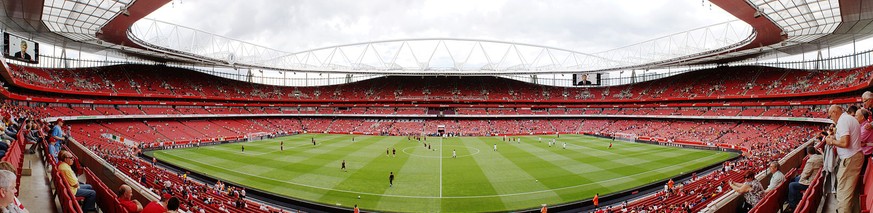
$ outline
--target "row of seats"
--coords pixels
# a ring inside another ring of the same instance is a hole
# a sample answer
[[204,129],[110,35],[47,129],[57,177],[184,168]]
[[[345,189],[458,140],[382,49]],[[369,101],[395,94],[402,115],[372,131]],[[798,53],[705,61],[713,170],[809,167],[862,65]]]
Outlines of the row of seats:
[[207,212],[246,212],[250,213],[263,212],[259,206],[262,206],[269,211],[279,211],[279,209],[274,207],[269,207],[264,204],[255,202],[250,200],[245,200],[247,208],[236,208],[234,202],[241,196],[225,191],[217,190],[213,187],[206,184],[197,182],[188,178],[183,178],[181,174],[175,173],[153,165],[139,158],[135,157],[136,148],[124,146],[118,143],[96,142],[90,144],[89,148],[121,171],[126,175],[132,178],[140,181],[140,184],[159,194],[167,193],[177,197],[182,201],[182,205],[181,209],[189,211],[196,209],[203,209]]
[[[815,130],[822,127],[813,125],[804,128],[791,125],[779,126],[776,131],[767,131],[768,128],[760,128],[759,136],[767,139],[729,142],[733,144],[742,144],[749,149],[744,153],[745,157],[732,161],[725,162],[721,170],[699,177],[695,177],[691,180],[683,183],[672,192],[664,191],[627,203],[611,208],[615,211],[625,210],[639,212],[644,210],[648,212],[696,212],[704,208],[710,202],[730,191],[729,182],[741,182],[746,171],[763,171],[768,162],[780,159],[786,156],[789,150],[793,150],[804,144],[806,136],[813,135]],[[755,123],[746,123],[747,125],[737,125],[734,129],[748,129],[754,126],[768,126]]]
[[7,151],[0,161],[8,162],[16,169],[15,173],[17,178],[16,183],[16,188],[20,189],[21,180],[23,169],[24,161],[25,145],[26,141],[23,137],[23,132],[20,132],[18,137],[10,145]]
[[777,212],[782,210],[784,201],[786,201],[788,196],[788,186],[790,182],[797,174],[798,169],[791,169],[788,173],[784,173],[784,177],[786,181],[784,181],[778,185],[778,187],[765,194],[758,202],[749,212],[752,213],[760,213]]
[[135,65],[123,65],[103,67],[66,69],[39,68],[10,65],[12,76],[20,83],[45,88],[59,89],[64,91],[107,96],[150,97],[203,98],[226,100],[230,98],[269,100],[439,100],[493,100],[497,101],[526,100],[632,100],[644,98],[690,98],[763,95],[809,93],[835,90],[867,84],[873,67],[842,70],[819,71],[815,70],[795,70],[765,67],[724,67],[691,72],[656,80],[627,85],[597,88],[569,88],[538,85],[508,79],[488,77],[383,77],[341,85],[314,87],[285,87],[255,84],[227,79],[185,69],[159,66]]
[[[35,110],[39,110],[50,116],[108,115],[211,115],[234,114],[336,114],[341,115],[350,114],[391,115],[426,115],[427,108],[398,108],[376,107],[369,108],[363,107],[346,108],[324,107],[318,107],[315,111],[311,108],[250,107],[171,107],[167,106],[149,107],[144,107],[133,105],[122,105],[115,107],[98,105],[91,107],[83,107],[79,106],[73,107],[64,106],[46,107],[34,107]],[[825,117],[825,111],[812,106],[787,106],[785,107],[696,107],[680,108],[676,107],[664,108],[624,108],[620,109],[606,108],[591,108],[579,109],[573,108],[541,109],[535,110],[520,108],[516,109],[508,108],[459,108],[454,111],[442,111],[460,115],[651,115],[702,116],[756,116],[779,117]]]

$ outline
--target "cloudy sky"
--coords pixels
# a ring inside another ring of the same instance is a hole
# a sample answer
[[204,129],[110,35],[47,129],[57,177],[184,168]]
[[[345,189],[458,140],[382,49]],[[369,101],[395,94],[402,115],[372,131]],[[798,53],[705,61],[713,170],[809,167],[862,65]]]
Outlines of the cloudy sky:
[[394,39],[442,37],[484,39],[534,44],[563,48],[590,53],[612,49],[675,33],[736,19],[731,15],[708,2],[680,0],[615,1],[601,0],[553,0],[545,1],[523,0],[430,0],[420,1],[388,0],[349,1],[329,0],[282,0],[175,0],[148,17],[270,47],[283,51],[294,52],[328,46],[370,41]]

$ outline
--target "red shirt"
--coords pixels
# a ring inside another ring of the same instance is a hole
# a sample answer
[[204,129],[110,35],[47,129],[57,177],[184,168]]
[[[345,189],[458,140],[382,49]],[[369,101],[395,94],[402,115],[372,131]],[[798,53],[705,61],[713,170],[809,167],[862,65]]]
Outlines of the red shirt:
[[137,212],[137,205],[133,201],[123,198],[119,197],[118,200],[121,206],[126,210],[131,213],[133,213]]
[[140,213],[164,213],[168,211],[163,205],[156,201],[152,201],[144,207],[142,212]]

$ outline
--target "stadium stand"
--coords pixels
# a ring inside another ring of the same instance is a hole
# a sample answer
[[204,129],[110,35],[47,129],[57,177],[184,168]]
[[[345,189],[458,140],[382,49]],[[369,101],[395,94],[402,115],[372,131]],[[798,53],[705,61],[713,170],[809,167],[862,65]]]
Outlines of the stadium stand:
[[[818,94],[832,94],[842,91],[849,91],[869,85],[871,67],[825,72],[810,70],[796,70],[762,67],[733,67],[702,70],[642,83],[604,88],[565,88],[536,85],[512,80],[487,77],[429,77],[413,80],[421,77],[385,77],[339,86],[309,87],[287,87],[260,85],[226,79],[186,69],[140,65],[122,65],[84,69],[48,69],[11,65],[12,84],[37,91],[67,94],[136,98],[141,97],[180,99],[207,99],[242,101],[317,100],[322,101],[333,100],[310,94],[322,91],[333,91],[342,95],[340,100],[397,101],[481,100],[490,101],[579,101],[583,102],[667,100],[677,100],[690,97],[699,100],[736,98],[790,96],[806,96]],[[482,85],[480,94],[460,95],[459,85]],[[372,85],[398,85],[394,93],[372,94]],[[564,97],[559,95],[548,95],[554,90],[568,90],[575,98]],[[217,90],[204,92],[206,85],[218,85]],[[597,94],[609,94],[609,91],[623,91],[618,94],[597,96]],[[411,82],[429,82],[423,85],[405,85]],[[726,75],[735,71],[749,75]],[[122,78],[105,76],[127,76]],[[485,81],[489,84],[476,84]],[[63,85],[60,89],[55,85]]]
[[[788,121],[765,121],[764,117],[822,118],[827,103],[854,103],[858,95],[852,92],[869,84],[870,67],[837,71],[839,78],[829,76],[823,72],[756,67],[724,68],[746,73],[740,79],[712,70],[698,71],[653,81],[609,88],[557,88],[488,77],[467,77],[460,79],[429,77],[426,84],[407,84],[403,77],[388,77],[336,86],[314,87],[284,87],[257,85],[218,78],[191,71],[140,65],[125,65],[84,69],[48,69],[13,66],[13,87],[3,91],[7,95],[73,100],[136,101],[166,101],[162,104],[79,104],[65,103],[33,104],[15,107],[44,116],[143,116],[160,115],[177,116],[168,118],[130,117],[126,119],[102,119],[73,121],[71,135],[131,178],[147,180],[141,183],[159,194],[165,192],[184,198],[184,209],[204,209],[209,212],[225,209],[239,198],[234,189],[221,189],[219,184],[197,183],[134,156],[142,148],[165,148],[189,146],[201,142],[243,140],[248,134],[259,132],[274,134],[313,132],[347,134],[414,135],[435,133],[440,128],[454,135],[473,136],[578,133],[606,136],[619,132],[639,135],[639,139],[665,143],[722,147],[744,150],[749,157],[725,163],[723,170],[700,176],[680,184],[676,191],[655,193],[613,208],[655,211],[700,210],[713,200],[727,193],[726,181],[739,181],[743,170],[761,171],[765,162],[786,157],[787,151],[798,148],[804,139],[820,129],[820,124]],[[182,104],[190,99],[213,99],[201,103],[236,102],[282,102],[287,100],[314,101],[312,106],[233,105],[205,106]],[[113,193],[88,169],[85,176],[95,183],[101,210],[109,212],[118,212]],[[436,107],[408,106],[401,103],[416,101],[455,101],[459,100],[479,101],[465,107]],[[781,187],[770,195],[755,209],[765,212],[779,207],[787,192]],[[812,197],[821,196],[820,190],[807,190],[797,212],[809,212],[819,204]],[[77,212],[77,199],[68,192],[59,190],[56,198],[62,203],[71,203],[64,212]],[[639,119],[640,116],[679,116],[732,117],[721,121],[697,119],[663,118]],[[551,105],[519,107],[499,107],[490,103],[534,102]],[[445,118],[409,118],[381,116],[418,116],[443,114],[473,117]],[[604,103],[603,106],[556,107],[553,103]],[[134,143],[123,145],[99,138],[106,133]],[[249,207],[238,211],[256,212],[261,203],[245,200]],[[321,106],[317,103],[335,101],[354,103],[349,105]],[[654,104],[643,106],[629,102],[636,100],[651,100]],[[374,118],[349,118],[342,115],[370,115]],[[287,114],[293,117],[263,117],[267,115]],[[521,116],[501,118],[484,118],[480,116]],[[180,82],[179,78],[198,79],[193,82]],[[241,115],[237,117],[203,117],[201,116]],[[159,70],[153,73],[136,71],[145,69]],[[206,82],[217,82],[215,87],[206,87]],[[12,160],[18,153],[11,152],[6,155]],[[56,181],[56,188],[64,189],[62,182]],[[629,117],[608,118],[598,117],[604,115]],[[552,117],[584,115],[595,117]],[[62,83],[64,88],[50,87]],[[821,184],[818,177],[812,184]],[[459,85],[482,85],[474,87]]]

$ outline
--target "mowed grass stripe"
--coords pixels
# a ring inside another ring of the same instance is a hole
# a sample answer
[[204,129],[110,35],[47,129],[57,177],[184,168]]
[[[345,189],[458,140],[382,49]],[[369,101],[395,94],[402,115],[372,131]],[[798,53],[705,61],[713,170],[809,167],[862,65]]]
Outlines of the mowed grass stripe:
[[[533,181],[540,183],[551,189],[577,185],[589,181],[581,173],[577,173],[567,170],[561,165],[554,164],[553,161],[543,160],[542,155],[558,156],[550,153],[566,151],[553,146],[553,150],[545,150],[539,147],[530,146],[525,143],[510,142],[505,144],[507,145],[505,151],[499,152],[505,157],[531,176],[535,178]],[[562,201],[570,198],[561,195],[565,193],[556,193],[560,197]]]
[[[338,137],[316,138],[317,141],[322,141],[316,146],[312,146],[310,141],[311,137],[297,138],[311,144],[297,152],[297,154],[307,156],[298,161],[276,160],[263,160],[263,156],[253,161],[245,156],[229,159],[217,158],[207,158],[211,165],[223,165],[229,162],[237,161],[250,163],[256,165],[272,165],[274,169],[261,169],[260,166],[255,166],[248,171],[244,168],[229,168],[225,166],[211,168],[219,168],[219,175],[224,174],[240,175],[232,173],[240,173],[253,178],[258,181],[265,183],[265,188],[281,189],[286,192],[288,188],[298,190],[294,194],[284,193],[285,195],[298,197],[315,200],[326,192],[322,189],[331,189],[336,183],[321,181],[302,180],[306,182],[294,182],[289,180],[304,175],[317,175],[330,178],[331,174],[317,173],[313,172],[314,170],[322,167],[339,170],[340,164],[328,165],[330,155],[316,154],[312,154],[312,149],[320,148],[332,150],[332,152],[341,153],[346,153],[351,150],[362,150],[357,146],[347,146],[350,145],[364,145],[363,140],[362,142],[353,144],[344,138]],[[374,148],[369,149],[374,151],[382,147],[376,143],[370,143]],[[307,183],[299,185],[289,184],[289,183]],[[282,154],[292,154],[293,156],[294,151]],[[279,142],[275,142],[277,151]],[[235,180],[231,180],[238,183],[242,183]],[[226,170],[234,171],[228,173]],[[292,141],[293,144],[298,141]],[[230,144],[233,145],[238,146],[238,144]],[[315,190],[311,187],[317,187]],[[286,147],[289,143],[286,142]],[[287,152],[291,150],[286,149]]]
[[[443,143],[444,156],[451,157],[452,149],[456,150],[459,157],[453,159],[449,158],[443,160],[443,188],[443,196],[464,195],[493,195],[498,194],[474,156],[486,154],[492,150],[483,150],[472,147],[464,143],[473,143],[471,142],[462,142],[462,139],[456,138],[448,138]],[[472,198],[442,199],[441,204],[441,209],[447,212],[482,211],[497,209],[507,209],[500,197],[484,197],[482,198]]]
[[[557,145],[549,147],[547,143],[517,143],[512,145],[528,153],[524,158],[515,158],[515,161],[524,162],[536,162],[533,169],[527,169],[526,171],[538,174],[539,181],[546,183],[552,188],[559,188],[583,184],[587,184],[595,182],[592,178],[592,173],[598,173],[602,175],[608,174],[618,176],[619,175],[606,168],[599,167],[589,164],[593,157],[587,157],[577,148],[568,144],[568,149],[563,149],[562,142],[559,140]],[[579,197],[581,192],[595,192],[606,191],[607,189],[596,186],[587,187],[583,190],[575,190],[576,192],[569,190],[558,192],[563,201],[573,200]],[[561,172],[556,172],[551,170],[558,170]]]
[[[309,167],[305,170],[297,170],[301,174],[290,181],[296,183],[319,183],[318,185],[322,187],[334,189],[328,192],[313,189],[312,194],[315,200],[319,200],[331,205],[349,203],[344,201],[354,198],[348,192],[341,196],[332,196],[340,199],[328,199],[326,194],[340,192],[334,190],[350,191],[354,192],[359,191],[376,194],[381,194],[382,192],[369,187],[359,188],[351,188],[343,184],[351,180],[359,180],[358,185],[365,186],[373,185],[372,181],[353,176],[362,171],[367,171],[366,167],[370,165],[370,162],[381,157],[382,150],[385,145],[394,142],[386,140],[382,137],[369,137],[365,138],[356,138],[356,143],[346,139],[336,144],[344,146],[329,153],[323,154],[319,154],[315,157],[300,163]],[[342,160],[346,160],[347,172],[342,172],[341,167]]]
[[[431,211],[436,212],[440,210],[439,189],[439,147],[437,142],[432,137],[429,141],[431,149],[426,148],[417,142],[404,142],[399,145],[397,157],[389,157],[386,164],[392,165],[391,169],[395,174],[395,179],[393,187],[388,188],[388,171],[384,171],[380,176],[382,182],[386,188],[384,195],[406,195],[426,197],[431,197],[429,198],[415,200],[417,206],[408,205],[410,200],[406,198],[396,197],[383,197],[376,207],[377,209],[394,208],[398,211],[414,211],[419,210],[423,207]],[[384,164],[377,164],[373,166],[384,166]]]
[[[504,206],[509,209],[517,209],[526,206],[530,207],[532,203],[543,203],[560,199],[558,195],[549,187],[541,182],[537,182],[533,176],[511,160],[514,156],[508,156],[500,152],[510,152],[509,148],[502,139],[494,138],[470,138],[472,141],[467,144],[476,148],[485,149],[484,153],[473,156],[477,163],[480,167],[495,190],[499,194],[510,194],[530,192],[537,192],[532,196],[499,196]],[[493,151],[493,145],[497,143],[498,151]]]
[[[520,144],[503,142],[499,137],[446,138],[441,149],[438,138],[429,138],[435,151],[424,148],[420,143],[407,141],[399,137],[330,135],[299,135],[255,142],[245,143],[246,153],[239,153],[240,143],[188,149],[156,151],[158,158],[192,170],[210,174],[226,180],[288,196],[332,205],[339,204],[347,208],[357,203],[364,210],[414,212],[464,212],[503,211],[534,208],[543,203],[553,204],[588,199],[596,192],[603,194],[634,187],[717,162],[729,158],[733,154],[698,150],[690,150],[646,144],[615,142],[613,149],[607,149],[610,140],[585,136],[563,135],[558,140],[558,147],[549,148],[546,144],[552,137],[543,137],[543,143],[537,143],[536,136],[525,136]],[[397,171],[396,188],[387,188],[388,171]],[[443,197],[439,198],[440,157],[444,157],[442,164]],[[397,157],[384,157],[385,147],[397,148]],[[349,172],[343,173],[339,168],[342,158],[348,161]],[[286,151],[278,152],[278,143],[284,139]],[[458,150],[459,159],[451,159],[451,149]],[[537,178],[551,179],[548,184],[536,183]],[[308,141],[313,136],[320,144],[314,147]],[[495,154],[491,150],[495,142],[501,150]],[[568,141],[568,150],[561,150],[560,144]],[[357,143],[351,143],[351,137],[357,137]]]
[[[399,141],[397,138],[373,137],[372,140],[367,140],[355,143],[363,143],[367,144],[365,147],[354,151],[344,156],[348,167],[348,172],[341,172],[339,169],[341,160],[337,161],[335,174],[342,177],[342,181],[338,182],[334,187],[335,190],[331,190],[322,194],[317,201],[334,205],[339,205],[350,207],[357,204],[364,209],[371,209],[378,204],[388,186],[388,171],[397,168],[407,159],[403,156],[393,157],[385,157],[386,147],[396,147]],[[396,163],[388,163],[391,159]],[[362,196],[362,199],[357,199],[357,196]]]

